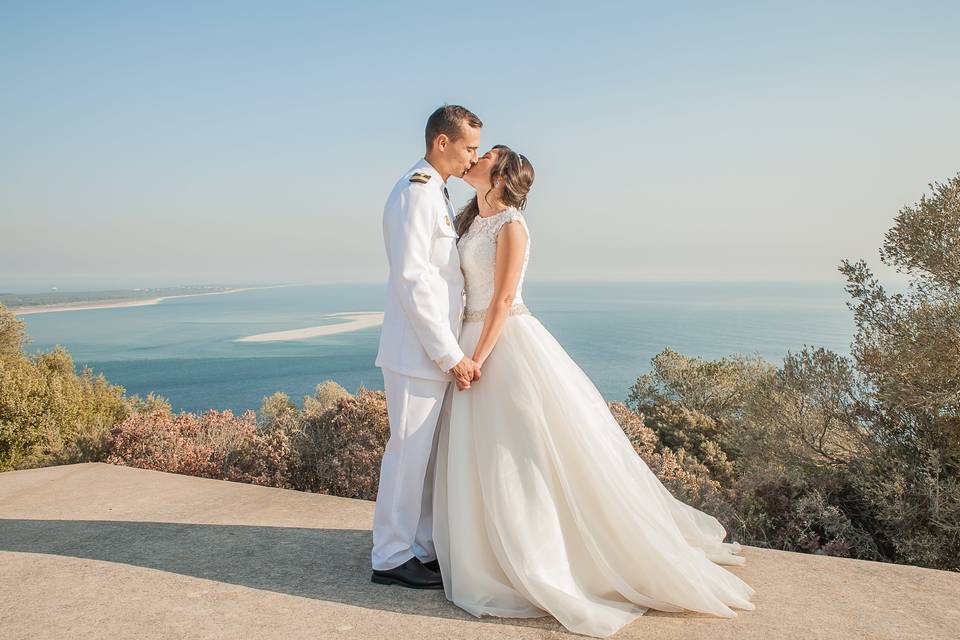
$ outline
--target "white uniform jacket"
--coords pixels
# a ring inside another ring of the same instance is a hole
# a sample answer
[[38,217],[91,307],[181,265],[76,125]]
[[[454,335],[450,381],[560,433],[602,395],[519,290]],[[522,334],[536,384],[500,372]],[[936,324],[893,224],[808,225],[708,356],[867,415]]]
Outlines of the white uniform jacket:
[[383,235],[389,269],[383,324],[375,364],[410,376],[438,380],[453,380],[448,371],[465,356],[458,343],[465,303],[464,281],[456,243],[458,237],[453,224],[454,211],[444,194],[444,183],[436,169],[423,158],[402,176],[388,197],[383,214]]

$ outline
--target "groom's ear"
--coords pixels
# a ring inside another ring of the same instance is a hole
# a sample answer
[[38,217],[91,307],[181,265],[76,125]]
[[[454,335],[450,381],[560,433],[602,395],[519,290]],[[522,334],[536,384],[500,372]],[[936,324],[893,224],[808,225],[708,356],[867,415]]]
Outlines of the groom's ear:
[[435,139],[435,144],[440,151],[444,151],[446,147],[450,140],[448,136],[444,133],[440,133]]

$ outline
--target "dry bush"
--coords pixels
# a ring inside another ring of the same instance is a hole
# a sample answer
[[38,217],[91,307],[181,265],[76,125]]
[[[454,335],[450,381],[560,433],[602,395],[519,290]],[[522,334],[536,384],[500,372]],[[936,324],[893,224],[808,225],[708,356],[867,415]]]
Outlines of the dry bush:
[[355,396],[340,396],[325,410],[318,413],[320,401],[310,414],[305,413],[299,429],[292,436],[293,459],[292,464],[292,481],[295,488],[346,497],[375,500],[379,481],[380,463],[389,434],[385,395],[383,391],[374,391],[361,388]]

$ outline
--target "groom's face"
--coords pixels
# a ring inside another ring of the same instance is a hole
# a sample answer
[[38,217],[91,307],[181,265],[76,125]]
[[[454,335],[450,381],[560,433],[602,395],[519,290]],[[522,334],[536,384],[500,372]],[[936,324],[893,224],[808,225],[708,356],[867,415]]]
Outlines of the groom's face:
[[467,171],[477,162],[477,154],[480,138],[480,129],[472,127],[464,123],[461,130],[461,135],[454,140],[448,140],[444,154],[448,160],[448,166],[452,175],[462,178]]

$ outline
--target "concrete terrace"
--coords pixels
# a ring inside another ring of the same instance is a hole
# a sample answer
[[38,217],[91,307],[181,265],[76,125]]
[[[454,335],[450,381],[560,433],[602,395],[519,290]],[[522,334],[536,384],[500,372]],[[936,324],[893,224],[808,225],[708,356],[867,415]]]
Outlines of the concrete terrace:
[[[363,501],[95,463],[0,473],[0,636],[5,640],[33,638],[424,638],[575,638],[550,617],[532,620],[476,619],[445,600],[442,591],[421,591],[375,585],[368,580],[373,503]],[[621,631],[615,638],[676,639],[956,638],[960,627],[960,574],[913,567],[748,548],[746,566],[731,568],[756,589],[756,610],[728,620],[697,614],[648,613]]]

